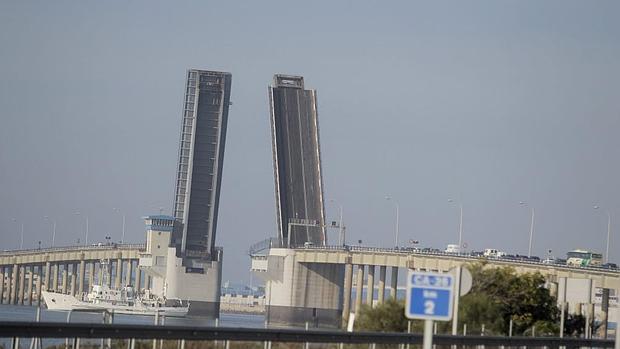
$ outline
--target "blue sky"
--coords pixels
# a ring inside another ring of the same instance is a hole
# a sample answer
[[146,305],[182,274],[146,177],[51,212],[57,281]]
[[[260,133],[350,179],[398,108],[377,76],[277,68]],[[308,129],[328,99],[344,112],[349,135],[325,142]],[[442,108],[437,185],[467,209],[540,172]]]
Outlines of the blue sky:
[[[120,240],[121,215],[111,209],[118,206],[127,216],[127,238],[136,242],[144,239],[143,215],[171,211],[185,70],[191,68],[229,71],[234,74],[217,242],[225,248],[224,279],[247,280],[249,260],[242,257],[251,243],[275,234],[275,209],[267,92],[273,73],[302,74],[308,87],[317,89],[318,96],[325,197],[328,219],[336,219],[339,204],[343,206],[349,240],[377,246],[393,246],[394,204],[383,198],[390,194],[401,204],[401,245],[414,238],[422,245],[443,248],[457,239],[459,201],[464,205],[464,239],[470,249],[498,248],[511,253],[527,253],[530,211],[518,203],[523,200],[536,209],[534,253],[543,256],[549,248],[559,257],[572,248],[582,247],[604,252],[608,208],[612,216],[612,260],[618,261],[619,202],[620,94],[620,5],[613,1],[508,1],[298,2],[283,1],[239,2],[225,1],[1,1],[0,14],[0,247],[8,249],[19,247],[19,222],[25,223],[26,248],[49,244],[51,228],[44,215],[58,221],[58,243],[71,243],[83,235],[86,215],[90,221],[91,240],[110,235]],[[604,210],[592,210],[595,203]]]

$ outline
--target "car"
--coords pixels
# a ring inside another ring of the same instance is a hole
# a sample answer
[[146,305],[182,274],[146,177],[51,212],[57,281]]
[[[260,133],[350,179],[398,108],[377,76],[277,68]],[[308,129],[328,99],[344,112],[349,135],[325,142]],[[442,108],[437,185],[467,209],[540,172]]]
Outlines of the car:
[[605,269],[616,270],[618,269],[618,265],[615,263],[606,263],[601,265],[601,268]]

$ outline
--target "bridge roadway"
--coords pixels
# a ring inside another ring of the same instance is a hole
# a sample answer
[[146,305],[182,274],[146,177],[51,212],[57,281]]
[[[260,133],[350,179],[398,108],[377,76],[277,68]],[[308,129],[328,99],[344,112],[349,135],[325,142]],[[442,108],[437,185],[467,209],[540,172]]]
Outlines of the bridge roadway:
[[76,295],[81,295],[95,284],[103,282],[105,265],[101,261],[108,261],[108,275],[105,280],[111,284],[114,279],[114,287],[119,287],[123,284],[140,288],[142,276],[138,267],[139,255],[145,248],[145,244],[108,244],[110,245],[75,246],[0,252],[0,304],[26,304],[31,305],[41,299],[41,290],[47,290]]
[[[517,273],[540,272],[550,284],[550,292],[557,296],[559,279],[592,279],[592,286],[620,290],[620,271],[597,268],[586,268],[526,261],[518,261],[498,258],[476,257],[470,255],[415,251],[407,249],[399,249],[345,246],[309,246],[290,250],[272,248],[267,255],[252,255],[252,271],[263,272],[268,282],[268,298],[273,302],[285,298],[291,298],[290,304],[283,304],[291,309],[291,313],[302,313],[304,308],[325,308],[335,310],[340,307],[333,304],[324,304],[326,297],[314,295],[335,294],[336,290],[343,287],[342,320],[346,325],[351,310],[361,308],[364,283],[368,289],[378,289],[377,299],[373,300],[373,292],[366,292],[365,304],[382,303],[386,296],[386,268],[391,267],[390,290],[390,298],[396,297],[399,268],[412,269],[423,271],[446,272],[457,266],[480,261],[485,261],[489,267],[507,266],[514,268]],[[356,269],[356,286],[356,295],[353,303],[351,299],[353,283],[354,265]],[[337,273],[330,277],[328,270],[339,267],[344,269],[342,274]],[[375,286],[375,268],[379,269],[378,282]],[[301,293],[304,297],[297,297],[296,293]],[[290,260],[292,264],[286,264],[285,260]],[[313,278],[314,273],[319,277]],[[285,274],[280,275],[284,269]]]
[[487,257],[479,257],[463,254],[436,252],[425,252],[406,249],[381,248],[348,246],[343,247],[338,246],[314,246],[296,249],[296,260],[301,263],[319,263],[365,265],[369,266],[409,268],[424,271],[435,271],[446,272],[452,268],[463,264],[484,261],[490,266],[499,267],[506,266],[513,267],[517,273],[538,272],[545,276],[548,281],[556,282],[560,277],[593,279],[597,287],[616,289],[620,289],[620,271],[600,268],[586,267],[577,267],[565,265]]

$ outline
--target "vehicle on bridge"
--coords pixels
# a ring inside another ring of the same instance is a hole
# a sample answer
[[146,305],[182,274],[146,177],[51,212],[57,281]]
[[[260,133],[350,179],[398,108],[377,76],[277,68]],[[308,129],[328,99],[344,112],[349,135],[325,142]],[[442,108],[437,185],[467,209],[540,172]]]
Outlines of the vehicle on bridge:
[[483,255],[483,256],[487,257],[491,257],[500,258],[506,255],[506,253],[493,248],[488,248],[484,250]]
[[603,258],[602,254],[589,251],[585,250],[576,249],[567,253],[567,257],[566,264],[570,266],[587,267],[600,267],[603,263]]

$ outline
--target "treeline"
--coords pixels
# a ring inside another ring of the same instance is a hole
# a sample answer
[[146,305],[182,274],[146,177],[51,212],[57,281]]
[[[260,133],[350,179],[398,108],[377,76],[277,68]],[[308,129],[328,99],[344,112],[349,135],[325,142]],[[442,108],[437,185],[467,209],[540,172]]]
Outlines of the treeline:
[[[463,326],[466,325],[468,334],[503,335],[508,335],[512,324],[512,334],[516,336],[521,335],[531,335],[534,330],[536,336],[559,336],[560,314],[556,300],[545,286],[545,278],[539,273],[517,274],[514,269],[509,267],[497,268],[485,268],[484,262],[467,266],[473,276],[473,284],[470,292],[460,298],[458,322],[459,326],[459,335],[463,333]],[[389,300],[373,308],[364,304],[355,320],[355,330],[390,332],[403,332],[407,331],[409,321],[411,321],[412,332],[423,332],[423,321],[419,320],[408,320],[404,315],[404,301]],[[566,336],[580,336],[584,331],[585,319],[580,315],[566,315],[564,332]],[[437,333],[451,333],[451,322],[437,322]]]

